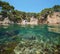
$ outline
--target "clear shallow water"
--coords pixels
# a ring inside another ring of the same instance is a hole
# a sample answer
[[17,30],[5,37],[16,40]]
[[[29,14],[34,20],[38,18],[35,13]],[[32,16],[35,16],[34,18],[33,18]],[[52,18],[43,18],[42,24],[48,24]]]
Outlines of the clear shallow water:
[[32,26],[28,25],[24,26],[16,25],[11,25],[9,26],[0,26],[0,44],[3,43],[11,42],[15,41],[19,42],[19,41],[24,39],[24,40],[28,39],[26,40],[35,40],[33,39],[41,40],[42,38],[43,41],[50,40],[52,42],[56,41],[58,45],[59,44],[60,44],[59,40],[60,42],[60,26],[59,25],[55,26],[49,25],[50,26],[46,25],[40,25]]
[[23,26],[19,25],[11,25],[9,26],[0,26],[0,53],[3,54],[21,54],[19,53],[24,54],[39,54],[37,53],[41,54],[45,54],[43,53],[50,54],[59,54],[60,52],[60,25],[35,25],[37,26],[27,25]]

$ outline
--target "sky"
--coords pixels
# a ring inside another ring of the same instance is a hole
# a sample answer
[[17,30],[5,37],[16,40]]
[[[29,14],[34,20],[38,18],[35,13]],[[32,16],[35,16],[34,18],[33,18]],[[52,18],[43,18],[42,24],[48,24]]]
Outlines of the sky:
[[31,12],[36,12],[37,13],[41,11],[45,8],[50,8],[54,6],[55,5],[60,5],[60,0],[2,0],[8,2],[9,2],[11,6],[12,4],[15,8],[16,9],[20,11]]

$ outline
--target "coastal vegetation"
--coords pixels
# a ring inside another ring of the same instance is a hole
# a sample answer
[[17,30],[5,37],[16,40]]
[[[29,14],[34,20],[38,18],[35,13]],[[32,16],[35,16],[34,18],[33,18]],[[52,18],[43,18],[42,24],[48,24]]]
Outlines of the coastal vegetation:
[[4,20],[4,18],[8,17],[9,19],[10,20],[14,22],[15,23],[19,23],[17,22],[21,23],[23,19],[24,20],[30,21],[30,19],[32,16],[37,19],[38,19],[39,24],[42,18],[45,20],[46,20],[48,15],[50,15],[50,16],[55,12],[60,12],[60,5],[56,5],[51,8],[46,8],[44,9],[40,12],[39,13],[29,12],[20,11],[15,9],[14,6],[10,5],[9,3],[4,1],[0,1],[0,15],[2,15],[2,18],[1,16],[0,21],[3,20]]

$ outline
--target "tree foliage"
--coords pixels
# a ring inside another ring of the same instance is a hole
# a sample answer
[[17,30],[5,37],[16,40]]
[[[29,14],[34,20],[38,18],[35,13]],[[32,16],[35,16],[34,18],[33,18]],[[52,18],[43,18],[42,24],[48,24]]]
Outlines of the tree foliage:
[[53,6],[54,11],[56,12],[60,12],[60,5],[57,5]]
[[26,20],[30,21],[30,19],[33,15],[34,18],[41,19],[43,16],[44,18],[45,20],[50,13],[51,16],[53,12],[58,11],[60,12],[60,5],[56,5],[51,8],[46,8],[42,10],[42,11],[38,13],[28,12],[19,11],[14,9],[14,6],[11,5],[7,2],[1,0],[0,3],[0,14],[4,15],[3,16],[3,17],[7,17],[11,20],[15,22],[18,22],[26,19]]
[[15,8],[8,3],[9,2],[0,1],[0,6],[2,9],[3,10],[9,11]]

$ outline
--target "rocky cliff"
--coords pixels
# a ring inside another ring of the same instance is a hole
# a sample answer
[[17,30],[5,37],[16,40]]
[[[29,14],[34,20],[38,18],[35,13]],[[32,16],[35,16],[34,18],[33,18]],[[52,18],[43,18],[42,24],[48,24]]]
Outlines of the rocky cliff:
[[60,12],[55,12],[50,16],[49,14],[47,17],[47,23],[52,24],[60,24]]

